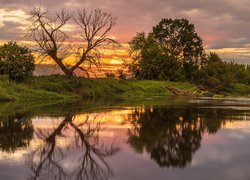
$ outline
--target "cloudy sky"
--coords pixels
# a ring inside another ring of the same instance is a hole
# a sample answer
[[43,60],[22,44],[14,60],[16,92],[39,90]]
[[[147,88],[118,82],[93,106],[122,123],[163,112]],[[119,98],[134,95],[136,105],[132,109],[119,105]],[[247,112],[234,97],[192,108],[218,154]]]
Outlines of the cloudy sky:
[[149,32],[153,26],[157,24],[162,18],[185,18],[189,19],[191,23],[195,24],[196,30],[203,39],[206,49],[217,51],[225,58],[250,62],[250,0],[38,0],[0,0],[0,41],[3,42],[11,40],[21,41],[25,40],[24,35],[29,22],[26,20],[29,16],[29,12],[33,6],[41,5],[52,10],[67,8],[71,10],[82,7],[91,9],[95,8],[99,8],[110,13],[118,18],[117,24],[112,33],[119,42],[126,42],[138,32]]

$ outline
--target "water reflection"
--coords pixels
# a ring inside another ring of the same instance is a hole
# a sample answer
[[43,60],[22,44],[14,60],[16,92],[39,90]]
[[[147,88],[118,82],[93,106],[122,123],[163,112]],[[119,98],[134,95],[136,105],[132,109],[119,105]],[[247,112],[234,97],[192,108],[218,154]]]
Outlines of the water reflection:
[[27,116],[27,114],[21,113],[17,113],[10,116],[2,118],[0,121],[0,150],[9,153],[13,153],[18,149],[23,148],[29,146],[29,144],[33,137],[33,132],[34,130],[32,122],[30,117]]
[[171,107],[157,108],[136,109],[134,113],[131,117],[134,127],[128,131],[128,142],[133,149],[138,153],[142,153],[145,151],[150,154],[151,159],[155,160],[160,167],[184,167],[192,161],[192,156],[200,147],[202,138],[205,133],[212,134],[216,133],[226,121],[235,120],[238,111],[230,110],[230,111],[222,109],[210,109],[198,108],[196,106]]
[[[170,100],[165,104],[149,105],[134,105],[114,104],[105,106],[102,102],[98,107],[93,104],[78,104],[58,106],[46,106],[46,108],[24,108],[5,109],[0,106],[0,179],[72,179],[76,180],[87,179],[137,179],[176,179],[182,179],[187,176],[191,177],[199,171],[206,180],[208,167],[216,167],[217,173],[222,175],[218,177],[226,176],[220,172],[227,166],[222,166],[222,162],[228,166],[239,165],[239,162],[245,162],[240,167],[248,167],[248,152],[250,141],[246,141],[250,135],[250,115],[249,103],[242,104],[220,101],[193,101],[178,102],[174,100],[172,104]],[[238,159],[239,155],[243,154],[245,161]],[[10,114],[1,112],[9,112],[5,110],[9,109]],[[12,173],[15,169],[17,173]]]
[[[102,130],[101,123],[92,119],[91,121],[88,115],[83,119],[75,121],[75,116],[71,115],[64,117],[64,120],[52,128],[37,128],[34,130],[31,119],[25,114],[16,113],[16,114],[1,119],[0,124],[0,145],[1,151],[8,153],[14,153],[19,149],[23,149],[29,146],[30,142],[33,138],[33,134],[37,144],[34,150],[31,151],[27,159],[29,165],[32,172],[30,179],[71,179],[71,178],[79,180],[84,179],[107,179],[113,175],[112,169],[106,161],[105,158],[113,155],[117,153],[119,149],[114,143],[107,145],[99,140],[99,134]],[[74,153],[75,149],[79,152],[78,157],[74,158],[75,162],[70,161],[66,158]],[[68,172],[66,165],[67,163],[74,166],[72,172]]]
[[[111,168],[104,158],[111,156],[118,152],[119,148],[113,144],[106,146],[105,144],[101,144],[99,140],[99,134],[102,130],[101,123],[93,121],[89,121],[88,116],[83,120],[79,122],[75,122],[74,116],[66,116],[63,121],[52,130],[44,129],[37,129],[35,132],[36,136],[42,141],[41,145],[31,153],[29,160],[31,164],[31,168],[33,173],[32,179],[36,179],[44,174],[45,174],[47,179],[67,179],[71,178],[79,180],[84,179],[108,179],[113,173]],[[74,149],[78,149],[81,153],[77,158],[77,163],[74,167],[72,172],[67,173],[64,166],[66,162],[67,155],[70,153],[74,153]],[[74,134],[71,140],[70,144],[68,144],[67,148],[60,146],[58,142],[58,137],[67,137],[70,133]]]

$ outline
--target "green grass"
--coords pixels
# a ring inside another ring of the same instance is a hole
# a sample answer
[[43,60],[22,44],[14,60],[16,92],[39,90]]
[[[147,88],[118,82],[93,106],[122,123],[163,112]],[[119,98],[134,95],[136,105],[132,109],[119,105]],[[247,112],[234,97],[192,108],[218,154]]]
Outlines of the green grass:
[[[175,88],[179,90],[184,90],[190,92],[190,93],[197,92],[196,94],[200,95],[200,92],[195,85],[187,82],[177,82],[145,80],[122,80],[111,78],[93,79],[77,78],[69,78],[65,76],[58,75],[48,76],[34,77],[28,81],[23,83],[18,84],[13,82],[10,82],[6,76],[0,76],[0,101],[6,100],[27,101],[48,101],[73,99],[96,98],[129,98],[133,99],[153,96],[172,96],[173,94],[166,87],[171,87]],[[245,96],[250,95],[250,87],[246,85],[236,84],[232,88],[227,91],[223,92],[225,96],[226,95],[233,94],[232,91],[237,94],[242,94],[243,92]],[[211,93],[210,96],[214,96]]]
[[[133,100],[147,97],[158,96],[172,96],[173,94],[166,87],[172,87],[181,90],[189,91],[191,94],[196,91],[199,96],[200,92],[195,85],[187,82],[177,82],[145,80],[122,80],[111,78],[96,79],[74,78],[67,78],[66,76],[55,75],[49,76],[34,77],[28,81],[23,83],[10,82],[6,76],[0,76],[0,101],[35,101],[52,102],[57,101],[80,100],[86,98],[98,99],[100,98],[104,99],[117,98],[125,98]],[[234,84],[218,94],[222,96],[241,96],[250,97],[250,86],[241,84]],[[202,95],[213,96],[215,95],[213,93],[208,92]]]
[[222,95],[229,96],[237,96],[237,97],[239,96],[250,97],[250,86],[245,84],[244,84],[237,83],[233,84],[226,88],[221,92]]
[[19,84],[12,82],[9,81],[7,77],[3,76],[0,76],[0,100],[3,101],[14,101],[12,100],[21,101],[19,100],[26,101],[38,100],[45,101],[52,101],[58,99],[64,99],[76,97],[76,95],[74,94],[70,94],[68,93],[62,94],[51,91],[47,91],[42,89],[35,89],[30,87],[26,84]]
[[115,97],[134,97],[157,96],[169,96],[173,94],[165,87],[172,86],[182,90],[188,90],[193,91],[197,90],[193,84],[183,82],[179,83],[170,82],[166,81],[159,81],[137,80],[121,80],[112,78],[92,79],[88,79],[80,78],[76,79],[72,78],[67,78],[64,76],[44,76],[35,78],[27,85],[31,88],[43,90],[50,91],[58,93],[74,93],[84,98],[85,97],[99,98],[100,97],[104,98]]

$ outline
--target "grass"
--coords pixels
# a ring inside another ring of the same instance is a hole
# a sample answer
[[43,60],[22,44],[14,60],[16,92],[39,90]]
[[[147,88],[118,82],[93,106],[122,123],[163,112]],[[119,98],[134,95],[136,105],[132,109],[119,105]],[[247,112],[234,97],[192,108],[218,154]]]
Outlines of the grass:
[[196,90],[195,85],[188,83],[180,82],[182,83],[177,83],[165,81],[158,81],[136,80],[121,80],[112,78],[92,79],[88,79],[80,78],[76,79],[72,78],[67,78],[64,76],[44,76],[38,77],[33,79],[28,85],[30,88],[43,90],[50,91],[58,93],[73,93],[78,95],[81,97],[88,97],[95,98],[100,97],[104,98],[115,97],[134,97],[157,96],[169,96],[173,94],[165,88],[168,86],[172,86],[178,88],[178,89],[194,91]]
[[26,84],[19,84],[12,82],[9,81],[7,77],[3,76],[0,76],[0,100],[3,101],[14,101],[12,100],[21,101],[19,100],[26,101],[30,101],[34,100],[39,101],[52,101],[58,99],[63,99],[74,98],[77,96],[74,94],[64,93],[64,94],[51,91],[47,91],[42,89],[35,89],[30,87]]
[[[60,75],[54,75],[48,76],[34,77],[28,81],[23,83],[18,84],[14,82],[10,82],[6,76],[0,76],[0,101],[44,101],[67,100],[71,99],[76,100],[76,99],[80,100],[86,98],[132,98],[130,99],[138,98],[154,96],[172,96],[173,94],[165,87],[171,87],[175,88],[179,90],[184,90],[192,93],[195,92],[200,92],[195,85],[187,82],[172,82],[166,81],[132,80],[122,80],[111,78],[96,79],[74,78],[68,78],[64,76]],[[226,91],[225,91],[223,95],[227,95],[234,94],[236,95],[243,94],[247,97],[250,93],[250,87],[246,85],[239,84],[235,84],[235,85]]]
[[225,96],[237,96],[237,97],[239,96],[250,97],[250,86],[245,84],[236,83],[229,86],[230,87],[225,88],[221,94]]

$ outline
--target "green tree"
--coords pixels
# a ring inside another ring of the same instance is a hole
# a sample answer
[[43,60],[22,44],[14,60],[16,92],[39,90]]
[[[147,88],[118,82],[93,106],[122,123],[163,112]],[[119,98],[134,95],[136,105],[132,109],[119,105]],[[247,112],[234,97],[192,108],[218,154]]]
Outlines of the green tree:
[[237,65],[233,63],[224,62],[218,55],[218,54],[212,52],[212,53],[208,54],[207,59],[207,65],[203,67],[198,71],[196,72],[195,76],[194,81],[205,86],[212,91],[217,93],[223,90],[223,91],[230,87],[235,83],[240,82],[240,81],[241,80],[237,79],[237,73],[240,78],[241,74],[240,70],[245,70],[244,66],[241,68],[241,65]]
[[33,72],[35,68],[34,61],[34,56],[32,55],[30,50],[26,47],[19,46],[16,42],[10,42],[1,46],[0,47],[0,73],[3,74],[7,74],[9,77],[9,79],[14,80],[18,82],[24,80],[29,77],[33,75]]
[[187,19],[162,19],[159,24],[154,27],[153,28],[153,35],[154,37],[164,50],[168,52],[171,55],[177,58],[183,62],[181,63],[185,63],[185,62],[200,66],[203,62],[201,62],[202,60],[203,52],[204,50],[202,44],[202,40],[195,31],[194,25],[190,23]]
[[128,65],[128,69],[134,74],[136,78],[151,79],[161,79],[173,81],[179,81],[184,79],[184,77],[191,80],[195,71],[197,71],[200,67],[205,66],[207,62],[202,44],[202,40],[195,31],[194,25],[189,23],[188,19],[162,19],[159,24],[154,27],[152,32],[147,35],[144,33],[139,33],[134,37],[133,37],[129,43],[131,51],[132,62]]
[[130,72],[132,72],[136,78],[141,79],[162,79],[166,80],[177,81],[181,79],[181,64],[175,57],[164,52],[150,32],[147,36],[145,33],[138,33],[129,43],[131,50],[131,54],[132,60],[127,66]]
[[207,61],[209,64],[218,62],[222,62],[222,60],[218,54],[214,52],[210,52],[207,57],[208,57],[207,60]]

